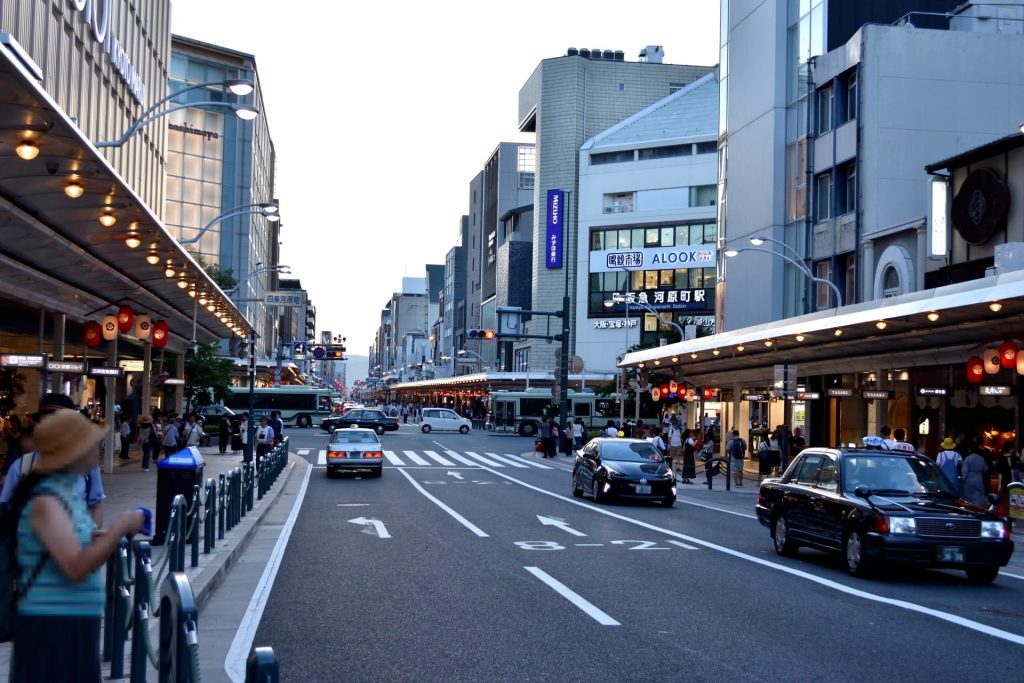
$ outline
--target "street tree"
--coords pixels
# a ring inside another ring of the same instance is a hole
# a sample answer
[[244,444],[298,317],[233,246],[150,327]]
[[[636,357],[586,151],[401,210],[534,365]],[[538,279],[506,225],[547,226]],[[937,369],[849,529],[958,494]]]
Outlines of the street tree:
[[231,374],[234,364],[232,359],[217,356],[217,343],[197,344],[195,352],[187,355],[185,362],[186,383],[185,387],[186,411],[190,411],[193,405],[199,407],[224,402],[230,397]]

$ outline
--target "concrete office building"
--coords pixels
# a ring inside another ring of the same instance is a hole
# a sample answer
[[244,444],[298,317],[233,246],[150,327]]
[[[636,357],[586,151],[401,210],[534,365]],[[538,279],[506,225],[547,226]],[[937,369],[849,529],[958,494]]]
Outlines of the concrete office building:
[[463,346],[465,328],[467,251],[465,245],[468,241],[469,223],[469,216],[462,216],[459,221],[458,238],[455,246],[446,254],[444,287],[441,298],[441,309],[442,321],[439,342],[435,344],[434,357],[437,377],[455,375],[455,351]]
[[676,342],[679,336],[670,326],[661,325],[649,308],[680,325],[700,326],[702,333],[714,333],[714,290],[716,279],[716,209],[718,83],[713,72],[586,141],[580,152],[579,199],[579,236],[577,256],[580,271],[574,298],[581,303],[576,319],[575,353],[582,358],[588,371],[615,374],[617,360],[627,348],[663,337]]
[[[652,45],[642,52],[644,61],[626,62],[622,51],[569,49],[567,55],[543,60],[519,91],[519,131],[535,133],[536,174],[534,186],[533,263],[532,306],[534,310],[561,311],[568,278],[568,292],[575,291],[575,261],[579,150],[586,140],[710,72],[714,67],[664,64],[662,48]],[[549,190],[569,191],[563,243],[557,247],[565,258],[553,267],[548,267],[548,248],[538,248],[546,243],[546,198]],[[557,345],[538,340],[525,340],[515,344],[513,365],[544,371],[553,368]],[[528,333],[547,332],[547,320],[537,317],[525,327]]]
[[[785,243],[802,258],[809,256],[810,226],[813,221],[812,193],[807,186],[811,160],[808,147],[813,142],[811,64],[815,58],[844,46],[864,23],[891,24],[911,11],[946,12],[959,3],[955,0],[774,0],[721,0],[719,186],[720,260],[725,248],[748,246],[750,236],[762,235]],[[770,321],[814,310],[806,277],[782,259],[763,254],[741,254],[751,265],[723,269],[725,280],[719,291],[719,329],[731,329]],[[836,263],[829,278],[843,290],[849,278],[852,288],[843,299],[854,302],[853,289],[864,271],[855,259]],[[935,23],[936,18],[921,14],[915,21],[918,25]],[[845,249],[855,250],[851,240]],[[728,288],[739,295],[728,296]]]
[[[175,35],[171,47],[169,92],[174,93],[197,84],[213,82],[219,84],[186,91],[172,101],[183,104],[211,101],[239,100],[260,110],[260,116],[248,122],[219,107],[192,107],[172,113],[163,124],[167,129],[167,190],[164,211],[167,226],[187,248],[208,263],[230,271],[239,284],[232,297],[259,333],[257,353],[262,357],[275,357],[277,314],[262,303],[265,292],[278,289],[278,273],[259,268],[278,264],[280,223],[268,219],[254,205],[275,200],[274,181],[276,157],[263,102],[255,59],[253,55]],[[219,82],[234,78],[252,79],[256,87],[251,94],[241,99],[227,93]]]

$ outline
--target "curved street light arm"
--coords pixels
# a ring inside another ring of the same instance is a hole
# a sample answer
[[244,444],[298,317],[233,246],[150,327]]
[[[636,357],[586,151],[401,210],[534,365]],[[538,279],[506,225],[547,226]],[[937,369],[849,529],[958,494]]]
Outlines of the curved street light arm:
[[258,205],[251,205],[248,207],[239,207],[230,210],[214,218],[208,223],[192,238],[185,240],[179,240],[179,244],[183,245],[197,243],[203,235],[215,225],[226,219],[240,215],[257,213],[266,214],[264,208],[253,208],[254,206],[258,207]]
[[793,258],[802,262],[804,261],[802,256],[791,246],[783,241],[768,237],[758,235],[756,236],[752,236],[751,239],[759,239],[766,242],[770,242],[781,246],[789,251]]
[[148,113],[134,122],[120,138],[112,141],[105,141],[94,143],[95,148],[120,147],[142,128],[153,121],[166,115],[180,110],[203,106],[226,107],[233,109],[238,108],[238,103],[206,101],[193,103],[175,105],[154,113]]
[[813,282],[828,285],[831,289],[835,297],[837,307],[843,307],[843,301],[842,295],[836,284],[826,279],[816,277],[807,265],[801,261],[792,258],[785,254],[768,249],[764,249],[756,247],[745,247],[733,250],[736,254],[748,251],[767,253],[779,257],[797,267],[803,275]]

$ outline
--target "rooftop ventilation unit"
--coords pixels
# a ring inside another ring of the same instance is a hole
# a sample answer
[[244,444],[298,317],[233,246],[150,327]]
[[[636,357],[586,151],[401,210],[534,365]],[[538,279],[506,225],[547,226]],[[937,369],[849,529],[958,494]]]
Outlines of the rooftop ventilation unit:
[[579,56],[580,56],[586,59],[590,59],[591,58],[591,54],[590,50],[586,48],[583,48],[579,50]]
[[576,56],[580,53],[578,49],[574,47],[570,47],[567,51],[567,56]]
[[620,61],[620,62],[624,61],[624,52],[621,50],[616,50],[614,53],[614,60],[616,61]]
[[664,55],[663,47],[656,45],[649,45],[642,49],[639,55],[640,61],[659,64],[663,63]]
[[604,50],[602,54],[602,59],[612,61],[610,60],[614,60],[614,51],[610,50]]

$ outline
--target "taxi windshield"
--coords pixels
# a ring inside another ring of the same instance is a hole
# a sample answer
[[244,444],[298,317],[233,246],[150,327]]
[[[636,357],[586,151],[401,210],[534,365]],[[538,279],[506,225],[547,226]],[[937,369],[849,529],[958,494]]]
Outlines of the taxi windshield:
[[601,447],[601,458],[610,461],[641,462],[653,462],[660,463],[664,460],[661,455],[652,444],[640,442],[629,442],[607,441]]
[[936,465],[929,460],[919,457],[906,457],[871,453],[867,454],[846,455],[842,461],[843,492],[852,494],[856,486],[865,486],[877,495],[928,497],[926,496],[957,497],[954,488]]
[[332,443],[380,443],[375,433],[368,431],[350,431],[341,429],[334,432],[332,439]]

